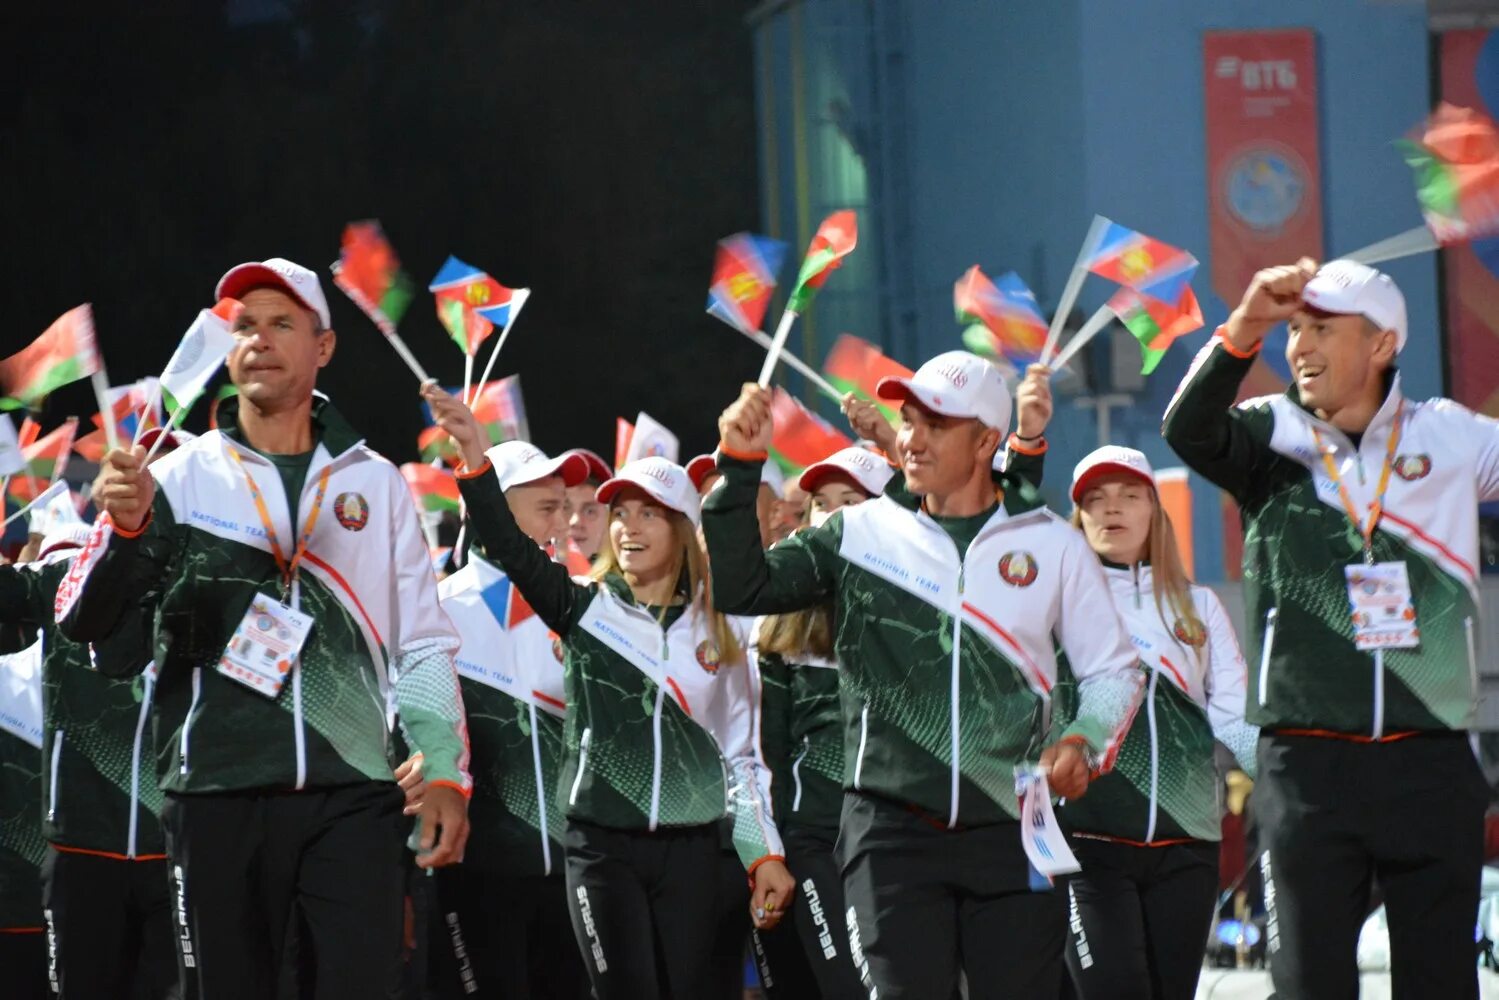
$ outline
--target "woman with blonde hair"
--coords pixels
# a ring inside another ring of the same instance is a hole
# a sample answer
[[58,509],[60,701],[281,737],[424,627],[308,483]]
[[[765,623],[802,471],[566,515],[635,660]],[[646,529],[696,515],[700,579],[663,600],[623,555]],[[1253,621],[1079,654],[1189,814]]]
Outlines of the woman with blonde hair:
[[609,507],[609,534],[587,582],[574,579],[519,530],[485,457],[479,428],[462,403],[432,385],[424,390],[438,424],[451,434],[464,456],[459,483],[477,534],[525,602],[559,636],[556,652],[563,661],[567,711],[559,791],[565,795],[565,871],[574,932],[597,999],[705,996],[714,921],[718,823],[729,812],[734,816],[734,839],[753,887],[751,906],[755,925],[769,928],[779,921],[795,892],[769,806],[769,776],[755,746],[753,684],[740,625],[712,608],[705,556],[697,535],[698,498],[684,469],[659,457],[632,462],[599,488],[596,499]]
[[[1127,627],[1148,677],[1146,696],[1119,751],[1113,771],[1095,781],[1084,798],[1065,803],[1060,814],[1083,870],[1069,882],[1071,942],[1064,955],[1080,998],[1175,1000],[1194,996],[1211,923],[1218,878],[1221,803],[1213,742],[1222,742],[1252,776],[1258,729],[1245,721],[1246,666],[1224,607],[1210,589],[1192,584],[1179,555],[1170,518],[1162,507],[1146,455],[1133,449],[1111,446],[1091,452],[1076,466],[1071,490],[1073,519],[1104,566],[1115,608]],[[1059,689],[1058,713],[1065,717],[1065,697]]]

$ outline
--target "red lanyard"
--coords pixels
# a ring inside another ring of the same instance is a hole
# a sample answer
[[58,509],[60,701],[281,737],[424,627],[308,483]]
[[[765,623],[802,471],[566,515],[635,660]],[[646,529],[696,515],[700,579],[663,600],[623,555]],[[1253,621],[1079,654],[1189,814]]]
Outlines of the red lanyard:
[[1315,441],[1329,477],[1336,487],[1345,510],[1354,527],[1363,538],[1365,561],[1373,564],[1372,536],[1384,511],[1384,499],[1389,483],[1401,434],[1404,400],[1397,405],[1375,497],[1370,507],[1367,525],[1361,518],[1340,473],[1332,459],[1330,451],[1316,427],[1312,428]]
[[298,565],[305,554],[325,497],[332,466],[325,467],[318,481],[316,495],[296,547],[289,560],[284,554],[269,511],[262,494],[238,452],[231,448],[230,453],[239,465],[250,490],[252,498],[266,534],[271,551],[283,578],[283,586],[289,590],[296,574]]

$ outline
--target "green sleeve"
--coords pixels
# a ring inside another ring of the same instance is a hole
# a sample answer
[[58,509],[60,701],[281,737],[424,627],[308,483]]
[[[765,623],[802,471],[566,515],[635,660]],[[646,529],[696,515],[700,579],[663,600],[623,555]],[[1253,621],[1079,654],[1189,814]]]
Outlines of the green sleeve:
[[761,546],[755,503],[759,487],[761,462],[719,456],[718,467],[724,476],[703,502],[702,524],[709,554],[715,608],[725,613],[744,615],[784,613],[809,607],[831,597],[836,580],[839,542],[842,526],[841,513],[833,516],[819,528],[795,534],[767,552]]
[[1239,389],[1255,360],[1230,354],[1222,342],[1215,338],[1200,352],[1165,413],[1161,435],[1186,465],[1232,495],[1241,504],[1245,504],[1265,481],[1267,469],[1275,457],[1268,447],[1274,420],[1267,408],[1241,409],[1234,407]]

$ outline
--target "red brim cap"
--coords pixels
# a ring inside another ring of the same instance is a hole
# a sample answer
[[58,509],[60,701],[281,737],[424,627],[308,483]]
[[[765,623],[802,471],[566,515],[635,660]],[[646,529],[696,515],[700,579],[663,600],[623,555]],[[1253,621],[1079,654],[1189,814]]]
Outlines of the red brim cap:
[[567,452],[543,464],[537,465],[534,470],[519,470],[528,473],[534,471],[534,475],[527,475],[525,479],[516,478],[504,485],[507,489],[555,476],[562,479],[564,487],[568,488],[582,484],[589,478],[589,465],[584,457],[574,452]]
[[154,445],[158,438],[164,435],[166,439],[158,454],[177,448],[183,443],[176,432],[157,427],[150,429],[142,433],[139,443],[149,451]]
[[1071,498],[1074,503],[1078,503],[1081,496],[1094,482],[1107,475],[1120,474],[1129,476],[1140,480],[1153,487],[1154,483],[1151,477],[1134,467],[1120,463],[1110,462],[1100,462],[1086,470],[1073,484],[1071,490]]
[[574,448],[565,453],[580,456],[587,464],[588,473],[587,478],[594,479],[601,484],[613,477],[613,470],[603,458],[590,450],[581,448]]
[[218,284],[215,293],[218,299],[229,298],[242,300],[246,293],[256,288],[271,287],[281,289],[310,311],[319,316],[319,321],[325,324],[329,321],[314,304],[308,302],[283,275],[260,263],[248,263],[237,266],[225,274]]
[[695,489],[701,491],[703,483],[712,472],[716,471],[716,459],[711,453],[694,457],[685,467],[687,474]]

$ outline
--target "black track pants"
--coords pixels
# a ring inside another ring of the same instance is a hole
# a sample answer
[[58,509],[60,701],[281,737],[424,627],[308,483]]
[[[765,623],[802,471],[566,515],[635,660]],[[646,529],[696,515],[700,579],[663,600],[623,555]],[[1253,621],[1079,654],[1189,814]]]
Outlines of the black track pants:
[[310,991],[305,981],[299,995],[325,1000],[364,1000],[387,996],[401,977],[405,868],[402,845],[411,823],[402,814],[404,796],[394,784],[373,782],[321,790],[183,795],[168,795],[163,817],[171,863],[179,967],[186,1000],[259,1000],[274,995],[292,918],[298,919],[298,951],[308,950],[299,963],[316,981]]
[[1483,854],[1483,819],[1489,793],[1465,734],[1418,736],[1388,743],[1364,744],[1329,738],[1265,734],[1259,744],[1259,777],[1251,799],[1269,853],[1262,863],[1266,879],[1267,949],[1278,1000],[1352,1000],[1358,996],[1357,939],[1368,912],[1371,880],[1377,879],[1387,906],[1394,996],[1460,1000],[1477,996],[1475,929]]
[[1017,821],[953,831],[898,804],[851,791],[845,795],[838,851],[843,861],[850,952],[863,977],[867,993],[883,1000],[928,1000],[953,996],[960,968],[966,974],[969,1000],[1058,996],[1063,970],[1062,954],[1066,933],[1065,890],[1047,887],[1025,859]]
[[797,890],[788,919],[768,934],[757,931],[757,959],[761,959],[761,979],[771,1000],[797,1000],[804,997],[820,997],[824,1000],[863,1000],[868,996],[850,954],[841,871],[833,850],[838,831],[790,829],[784,835],[788,867],[796,882]]
[[48,983],[48,956],[46,936],[40,929],[16,929],[2,928],[0,932],[0,968],[7,995],[20,1000],[46,1000],[52,995]]
[[597,1000],[639,1000],[646,997],[691,1000],[711,996],[711,952],[717,928],[719,837],[717,824],[649,832],[616,830],[570,819],[565,833],[566,879],[573,931]]
[[507,1000],[581,1000],[589,995],[580,955],[574,943],[565,882],[561,875],[508,877],[458,864],[436,871],[436,907],[428,918],[430,993],[440,1000],[500,998]]
[[174,998],[180,996],[173,940],[173,917],[165,860],[131,860],[50,847],[42,868],[43,905],[48,924],[49,975],[62,999],[102,997],[143,998]]
[[1078,997],[1082,1000],[1192,1000],[1202,968],[1218,886],[1218,844],[1202,842],[1161,847],[1141,847],[1077,837],[1071,843],[1083,870],[1068,881],[1070,939],[1064,956]]

